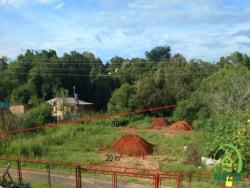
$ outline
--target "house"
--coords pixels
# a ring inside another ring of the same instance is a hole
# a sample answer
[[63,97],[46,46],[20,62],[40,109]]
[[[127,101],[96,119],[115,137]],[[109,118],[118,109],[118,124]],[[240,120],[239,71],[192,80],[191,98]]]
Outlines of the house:
[[64,99],[60,98],[54,98],[50,100],[46,101],[53,107],[52,114],[58,121],[63,120],[66,118],[68,117],[66,116],[77,114],[85,114],[92,113],[94,110],[94,104],[92,103],[83,101],[78,99],[78,98],[69,97]]

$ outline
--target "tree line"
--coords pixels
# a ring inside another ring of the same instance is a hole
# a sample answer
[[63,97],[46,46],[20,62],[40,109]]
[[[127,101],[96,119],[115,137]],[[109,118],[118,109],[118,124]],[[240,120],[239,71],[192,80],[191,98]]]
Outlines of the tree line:
[[235,64],[244,66],[246,69],[250,67],[250,56],[236,52],[227,57],[221,57],[219,62],[215,64],[197,59],[187,61],[185,57],[179,53],[172,55],[171,50],[169,46],[159,46],[145,52],[145,58],[137,58],[127,59],[117,56],[111,58],[108,62],[104,63],[91,52],[85,52],[81,53],[74,51],[65,54],[61,57],[58,56],[55,50],[43,50],[39,52],[31,50],[27,50],[24,54],[19,55],[16,60],[6,63],[6,58],[0,59],[0,99],[7,99],[13,103],[24,103],[33,106],[37,106],[43,101],[49,100],[54,97],[59,89],[63,88],[69,91],[69,95],[73,96],[73,86],[75,86],[77,92],[82,100],[94,102],[96,110],[107,111],[123,111],[141,108],[146,108],[164,104],[172,104],[190,97],[192,92],[196,89],[201,81],[222,69],[226,67],[234,66]]
[[177,104],[176,110],[153,114],[159,116],[168,115],[170,121],[185,120],[192,124],[193,128],[205,132],[204,141],[206,141],[206,151],[208,156],[221,144],[231,143],[239,148],[244,158],[246,171],[250,172],[250,144],[249,140],[250,128],[246,121],[250,118],[249,112],[250,108],[250,56],[239,52],[235,52],[228,56],[222,57],[215,63],[208,62],[198,59],[187,60],[181,53],[172,54],[169,46],[159,46],[145,52],[145,58],[134,58],[128,59],[116,56],[105,63],[92,53],[88,52],[81,53],[74,51],[65,54],[59,58],[55,50],[44,50],[39,52],[28,50],[23,54],[19,55],[16,60],[9,62],[4,57],[0,59],[0,101],[6,99],[13,103],[22,103],[29,104],[34,107],[27,115],[30,123],[23,123],[25,127],[30,127],[50,121],[44,114],[50,114],[50,109],[45,105],[40,105],[45,101],[55,97],[59,90],[68,90],[69,95],[73,96],[73,85],[77,92],[82,100],[93,102],[97,111],[114,113],[144,108],[148,108],[170,104]]

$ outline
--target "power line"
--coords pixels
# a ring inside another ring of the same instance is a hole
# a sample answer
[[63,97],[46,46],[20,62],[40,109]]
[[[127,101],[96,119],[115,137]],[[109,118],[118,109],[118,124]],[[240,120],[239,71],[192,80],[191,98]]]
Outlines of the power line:
[[0,135],[8,135],[25,132],[30,132],[35,130],[44,129],[52,127],[56,127],[68,125],[80,124],[88,122],[91,122],[104,119],[110,119],[116,117],[120,117],[137,114],[148,112],[170,109],[174,108],[177,106],[174,104],[170,105],[167,105],[149,108],[147,109],[138,109],[134,111],[123,112],[112,114],[105,114],[97,115],[93,117],[89,117],[66,122],[56,123],[51,123],[30,128],[20,128],[13,130],[0,131]]
[[[45,67],[43,66],[53,65],[57,66],[60,65],[62,66],[67,65],[65,66],[74,65],[83,65],[81,66],[87,65],[91,65],[91,63],[53,63],[39,64],[33,63],[31,64],[36,64],[36,66],[32,65],[27,65],[27,64],[20,67],[19,66],[14,64],[14,65],[9,64],[10,68],[31,68],[48,69],[72,69],[72,68],[76,69],[91,68],[91,66],[87,67],[52,67]],[[146,63],[147,64],[137,64],[129,63],[131,64],[127,64],[129,66],[136,66],[131,69],[142,69],[149,70],[157,68],[170,68],[173,66],[168,64],[164,65],[154,64],[155,63],[150,64],[151,67],[139,67],[142,66],[148,66],[150,65]],[[118,69],[122,69],[126,68],[126,67],[126,63],[125,66],[121,67],[113,67]],[[103,64],[96,64],[99,65],[97,68],[101,68],[102,65],[103,67]],[[116,65],[118,65],[117,63]]]
[[[84,59],[79,60],[73,59],[63,59],[63,57],[54,57],[58,59],[33,59],[23,60],[22,59],[18,60],[18,59],[12,61],[19,61],[23,62],[24,61],[30,61],[30,63],[42,62],[46,62],[61,63],[64,61],[76,62],[80,62],[93,64],[95,62],[86,62],[84,61],[89,61],[86,57],[82,57],[87,59]],[[167,62],[171,61],[171,58],[155,58],[156,61],[148,60],[144,58],[138,58],[138,61],[136,61],[136,58],[131,58],[133,59],[124,59],[124,61],[115,63],[113,64],[123,64],[124,62],[133,63],[137,62],[144,63],[160,63]],[[97,57],[95,60],[101,59]],[[159,61],[159,60],[163,60],[164,61]],[[100,64],[100,61],[99,63],[96,64]],[[109,61],[108,61],[109,63],[111,62]],[[178,62],[180,62],[179,60]]]
[[[39,71],[39,69],[58,70],[69,70],[69,69],[70,68],[70,70],[72,70],[76,69],[77,70],[82,69],[82,70],[86,69],[86,67],[59,67],[53,68],[55,67],[37,67],[21,66],[23,67],[15,66],[11,66],[11,68],[18,69],[24,69],[22,68],[27,69],[38,68]],[[149,68],[143,67],[134,67],[132,68],[136,70],[138,69],[147,70],[151,70],[159,68],[160,67],[153,67]],[[169,67],[162,67],[165,68],[166,69],[160,69],[163,70],[167,69]],[[87,68],[91,68],[92,67],[87,67]],[[99,68],[101,67],[97,67],[95,68]],[[117,69],[121,69],[123,68],[119,68]]]
[[[63,74],[57,73],[59,74],[55,73],[29,73],[13,72],[7,72],[11,74],[24,75],[35,75],[50,76],[48,75],[54,76],[52,75],[57,76],[76,76],[83,77],[96,76],[107,77],[111,76],[109,77],[116,76],[131,76],[128,74]],[[194,75],[208,75],[211,73],[182,73],[178,74],[174,73],[176,74],[156,74],[154,75],[171,76],[177,76]]]

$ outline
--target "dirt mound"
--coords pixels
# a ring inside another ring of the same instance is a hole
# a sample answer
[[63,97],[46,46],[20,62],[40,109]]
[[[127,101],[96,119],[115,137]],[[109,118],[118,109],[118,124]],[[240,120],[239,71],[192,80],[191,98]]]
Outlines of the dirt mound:
[[137,135],[125,135],[113,143],[113,146],[114,150],[121,154],[125,155],[134,156],[143,156],[154,153],[153,152],[153,145],[148,142],[139,136]]
[[151,127],[154,128],[168,127],[169,126],[169,122],[164,118],[157,118],[153,120],[151,124]]
[[173,124],[168,128],[171,130],[178,130],[191,131],[192,129],[192,127],[185,121],[177,121],[177,122]]

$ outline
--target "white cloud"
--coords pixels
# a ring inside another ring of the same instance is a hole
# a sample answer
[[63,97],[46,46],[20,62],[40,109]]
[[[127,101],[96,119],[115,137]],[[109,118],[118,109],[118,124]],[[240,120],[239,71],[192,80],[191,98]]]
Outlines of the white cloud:
[[54,9],[58,10],[62,8],[65,4],[64,2],[60,2],[54,6]]
[[[80,10],[70,7],[67,14],[58,16],[57,11],[49,12],[38,11],[35,15],[33,10],[27,11],[21,15],[27,14],[29,24],[31,29],[24,29],[24,35],[18,39],[12,39],[12,43],[0,41],[0,48],[7,55],[17,53],[18,49],[24,48],[39,49],[55,48],[60,53],[72,50],[86,51],[84,50],[94,51],[98,55],[105,59],[117,55],[128,57],[143,57],[146,50],[149,50],[158,45],[170,45],[174,53],[179,52],[188,58],[199,58],[207,60],[218,60],[220,56],[225,56],[236,50],[246,53],[250,53],[250,40],[248,36],[243,34],[250,29],[250,22],[247,20],[250,15],[249,6],[237,7],[224,5],[222,0],[194,0],[191,2],[188,0],[157,0],[153,1],[139,0],[129,0],[127,6],[122,8],[111,11],[100,10],[86,13],[82,7],[76,7]],[[62,0],[37,0],[34,2],[48,6],[52,6],[55,9],[60,9],[64,4]],[[20,33],[22,31],[16,27],[11,29],[12,32],[16,30]],[[101,0],[104,2],[111,2],[115,0]],[[24,3],[30,0],[23,0]],[[28,43],[27,41],[33,41]]]
[[61,5],[61,8],[64,4],[64,1],[62,0],[0,0],[0,6],[6,6],[13,7],[17,8],[23,6],[23,5],[27,5],[29,3],[35,3],[43,5],[54,5],[59,7],[59,9]]
[[26,0],[0,0],[0,6],[9,6],[18,7],[26,3],[28,1]]
[[65,2],[62,1],[64,0],[36,0],[39,4],[46,5],[55,5],[56,4],[57,5]]

